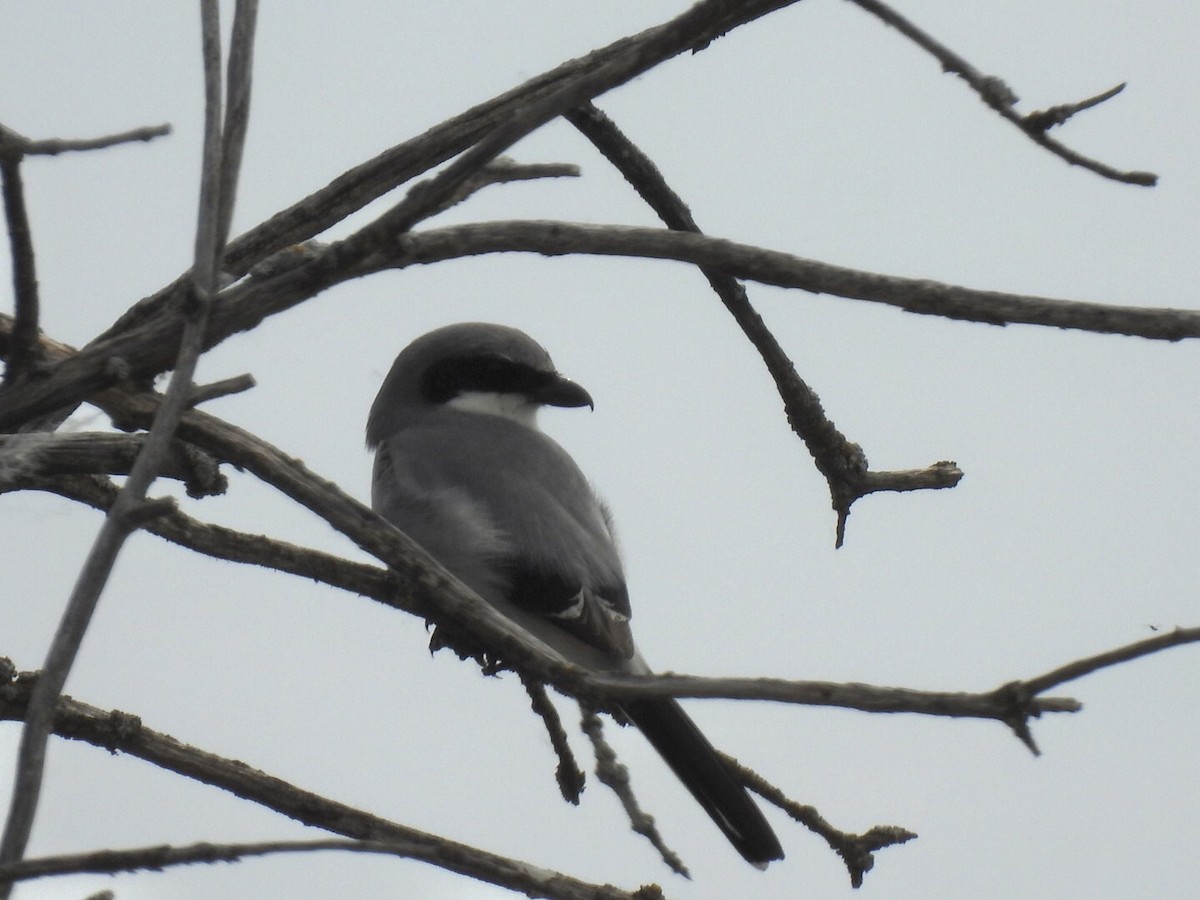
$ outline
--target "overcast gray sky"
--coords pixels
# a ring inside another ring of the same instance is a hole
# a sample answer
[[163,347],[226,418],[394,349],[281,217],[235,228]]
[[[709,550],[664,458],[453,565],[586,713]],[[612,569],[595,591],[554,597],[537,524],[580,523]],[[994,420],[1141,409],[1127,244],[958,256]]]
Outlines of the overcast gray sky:
[[[596,400],[596,411],[549,411],[542,426],[570,450],[614,508],[627,564],[640,646],[657,667],[686,673],[842,680],[946,690],[984,690],[1179,625],[1199,624],[1200,370],[1197,345],[923,318],[880,306],[750,285],[750,296],[836,422],[881,470],[955,459],[967,474],[955,491],[873,496],[854,507],[845,548],[835,551],[827,487],[787,425],[763,366],[697,272],[679,263],[495,256],[379,275],[340,287],[221,346],[200,363],[205,382],[252,371],[260,386],[210,409],[258,433],[365,500],[371,463],[361,436],[367,410],[394,354],[415,335],[449,322],[482,318],[527,329]],[[1199,7],[1194,3],[901,3],[899,9],[983,70],[1006,78],[1030,110],[1081,98],[1128,80],[1124,95],[1072,122],[1058,137],[1113,166],[1160,173],[1153,190],[1109,183],[1038,149],[921,51],[847,2],[808,0],[661,67],[597,101],[660,165],[707,232],[846,266],[986,288],[1120,304],[1196,308],[1200,265]],[[694,872],[690,884],[670,874],[599,784],[573,809],[557,798],[551,750],[514,677],[486,680],[445,653],[430,660],[421,623],[371,602],[286,577],[199,558],[143,533],[123,553],[67,689],[82,701],[139,714],[147,725],[391,819],[591,880],[629,887],[658,880],[672,898],[850,897],[843,866],[819,839],[772,812],[788,858],[763,875],[745,866],[634,731],[610,729],[644,805]],[[1082,700],[1083,713],[1034,722],[1038,759],[998,724],[717,701],[687,703],[712,740],[847,831],[898,823],[921,838],[880,853],[860,895],[877,898],[1187,898],[1200,882],[1200,651],[1193,646],[1110,670],[1056,691]],[[0,122],[34,138],[90,136],[167,121],[175,132],[164,141],[25,163],[47,334],[78,346],[189,265],[195,204],[202,100],[196,4],[147,0],[0,4]],[[234,231],[243,231],[364,159],[555,64],[683,11],[688,2],[332,3],[266,0],[259,25],[254,106]],[[56,741],[31,852],[316,835],[250,804],[126,758]],[[132,876],[60,879],[19,888],[18,898],[78,898],[107,886],[120,898],[319,897],[492,898],[511,895],[413,862],[326,853]],[[0,496],[0,654],[36,669],[100,517],[51,497]],[[584,139],[559,122],[514,147],[517,160],[578,162],[583,179],[491,188],[441,217],[440,223],[511,218],[657,224]],[[195,516],[361,558],[361,552],[289,502],[233,473],[228,496],[186,505]],[[0,770],[10,772],[19,730],[0,727]],[[83,409],[72,427],[105,428],[103,417]]]

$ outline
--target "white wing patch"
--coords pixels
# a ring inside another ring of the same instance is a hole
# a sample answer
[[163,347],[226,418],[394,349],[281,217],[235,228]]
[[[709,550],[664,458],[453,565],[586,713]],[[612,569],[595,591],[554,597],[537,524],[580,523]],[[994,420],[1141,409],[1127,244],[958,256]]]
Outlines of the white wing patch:
[[591,590],[584,588],[571,600],[569,605],[557,613],[548,613],[547,617],[558,622],[563,629],[580,637],[590,644],[607,648],[627,659],[633,656],[635,649],[628,617],[615,610],[602,598],[595,595]]

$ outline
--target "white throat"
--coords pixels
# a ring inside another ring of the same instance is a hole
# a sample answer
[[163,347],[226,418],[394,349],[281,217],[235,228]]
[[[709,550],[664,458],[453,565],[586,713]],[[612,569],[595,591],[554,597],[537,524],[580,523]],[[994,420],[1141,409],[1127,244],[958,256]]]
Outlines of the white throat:
[[539,406],[523,395],[515,393],[469,391],[458,395],[444,405],[462,411],[498,416],[510,419],[531,429],[538,430],[537,415]]

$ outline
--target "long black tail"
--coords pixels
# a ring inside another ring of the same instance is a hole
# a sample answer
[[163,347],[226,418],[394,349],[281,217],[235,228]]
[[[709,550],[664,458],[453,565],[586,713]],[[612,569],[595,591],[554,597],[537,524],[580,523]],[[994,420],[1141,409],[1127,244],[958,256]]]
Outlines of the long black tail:
[[747,862],[763,867],[772,860],[784,858],[781,845],[759,808],[721,760],[705,736],[674,700],[647,699],[622,702],[621,709],[640,730]]

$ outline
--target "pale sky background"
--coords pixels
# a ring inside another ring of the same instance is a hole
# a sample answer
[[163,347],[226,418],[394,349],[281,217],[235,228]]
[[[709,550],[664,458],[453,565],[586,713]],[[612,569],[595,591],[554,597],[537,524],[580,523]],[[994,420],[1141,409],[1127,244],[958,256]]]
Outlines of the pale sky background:
[[[260,386],[210,410],[261,435],[365,500],[371,471],[361,428],[393,355],[412,338],[445,322],[484,319],[525,328],[597,399],[596,411],[550,411],[542,425],[571,451],[611,504],[623,539],[640,646],[658,668],[697,674],[829,679],[947,690],[984,690],[1199,618],[1200,348],[1131,338],[941,321],[868,304],[750,285],[750,295],[836,422],[882,470],[955,459],[967,474],[957,490],[870,497],[853,508],[846,547],[835,552],[827,487],[787,425],[765,369],[697,272],[679,263],[495,256],[380,275],[341,287],[226,343],[201,361],[201,381],[253,372]],[[1176,649],[1066,686],[1085,710],[1033,723],[1040,759],[996,723],[714,701],[687,704],[714,741],[847,831],[894,823],[920,833],[912,844],[882,851],[858,894],[825,843],[771,811],[788,858],[763,875],[745,866],[635,731],[610,729],[645,806],[693,871],[692,883],[671,875],[601,785],[591,784],[579,809],[559,800],[548,743],[515,677],[487,680],[446,653],[429,659],[423,624],[378,604],[288,577],[197,557],[145,534],[126,546],[67,688],[76,698],[140,715],[148,726],[400,822],[584,878],[630,888],[657,880],[672,898],[1192,898],[1200,881],[1200,647]],[[1109,183],[1038,149],[915,46],[846,2],[808,0],[657,69],[597,101],[655,159],[708,233],[871,271],[1074,299],[1196,309],[1200,264],[1200,6],[1194,3],[905,2],[898,8],[983,70],[1005,77],[1031,111],[1130,82],[1124,94],[1057,133],[1071,146],[1116,166],[1160,173],[1153,190]],[[34,138],[91,136],[167,121],[175,134],[152,143],[25,164],[47,333],[78,346],[184,269],[191,258],[202,101],[196,4],[156,0],[20,3],[0,3],[0,121]],[[234,230],[241,232],[368,157],[557,63],[684,11],[683,0],[414,3],[265,0],[259,27],[253,114]],[[219,791],[94,748],[55,741],[31,852],[322,836]],[[107,886],[120,898],[494,898],[516,896],[413,861],[325,853],[126,876],[59,879],[20,887],[20,899],[79,898]],[[53,497],[0,496],[0,654],[36,669],[101,517]],[[583,179],[492,188],[440,218],[440,223],[523,217],[650,225],[656,221],[582,137],[558,122],[515,147],[518,160],[578,162]],[[349,543],[294,505],[232,472],[228,496],[185,505],[199,517],[363,558]],[[0,727],[0,799],[5,801],[19,729]],[[73,427],[104,428],[104,418],[83,409]]]

